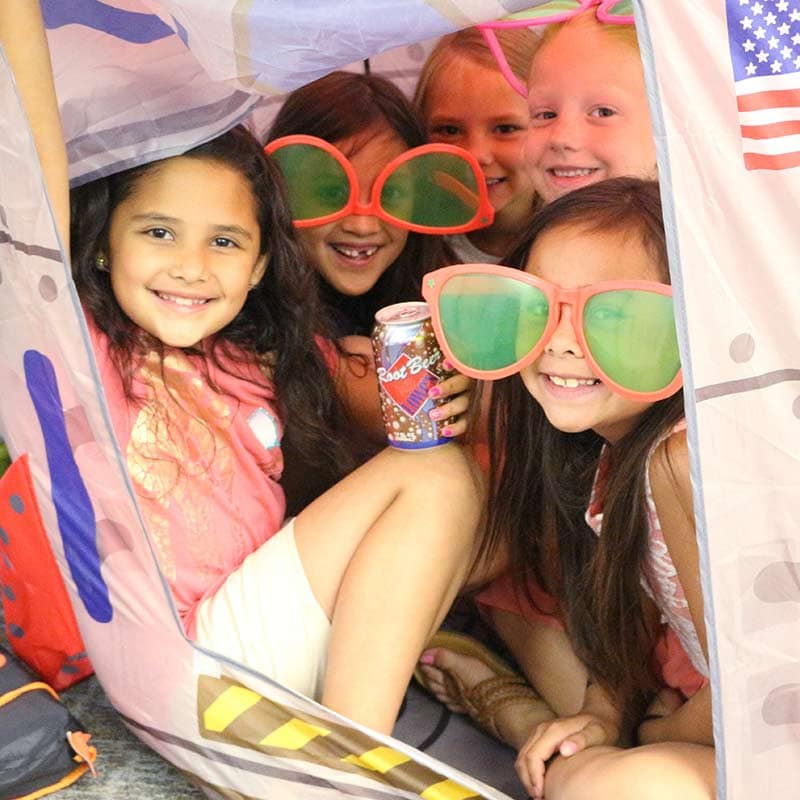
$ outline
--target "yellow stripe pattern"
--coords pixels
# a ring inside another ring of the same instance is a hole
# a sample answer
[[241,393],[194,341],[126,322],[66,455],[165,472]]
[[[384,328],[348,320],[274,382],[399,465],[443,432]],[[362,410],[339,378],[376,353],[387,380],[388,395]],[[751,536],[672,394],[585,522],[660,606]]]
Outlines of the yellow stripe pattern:
[[292,750],[299,750],[315,738],[319,736],[326,736],[330,734],[330,730],[294,718],[270,733],[259,742],[260,745]]
[[342,759],[345,762],[383,774],[395,767],[412,760],[409,757],[389,747],[381,746],[365,752],[359,756],[354,755],[350,755]]
[[419,794],[423,800],[462,800],[479,797],[474,791],[470,790],[451,780],[448,779],[432,785]]
[[299,712],[267,698],[229,678],[200,675],[198,679],[198,713],[202,734],[207,738],[261,751],[280,758],[312,763],[347,773],[360,775],[417,795],[423,800],[483,800],[481,795],[444,776],[392,747],[381,745],[367,734],[304,712]]
[[234,685],[225,690],[206,710],[204,714],[204,725],[209,731],[222,732],[242,714],[261,700],[261,695],[240,685]]

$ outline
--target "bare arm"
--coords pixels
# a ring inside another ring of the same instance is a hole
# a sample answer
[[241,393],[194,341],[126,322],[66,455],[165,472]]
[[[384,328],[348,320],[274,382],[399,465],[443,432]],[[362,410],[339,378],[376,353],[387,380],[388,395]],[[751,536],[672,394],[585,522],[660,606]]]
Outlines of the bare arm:
[[63,140],[47,41],[38,0],[3,0],[0,4],[0,41],[13,71],[15,79],[32,132],[42,167],[48,192],[64,247],[69,251],[69,192],[66,153]]
[[362,428],[369,438],[379,444],[385,444],[385,436],[381,413],[378,389],[378,385],[370,339],[363,336],[348,336],[340,340],[340,344],[346,355],[340,358],[337,380],[337,386],[342,402],[354,421]]
[[[706,660],[708,656],[698,552],[694,520],[691,485],[689,475],[689,457],[685,431],[672,436],[658,448],[651,461],[650,478],[655,503],[665,541],[685,593],[693,623]],[[710,686],[705,686],[686,702],[664,717],[644,723],[639,730],[642,743],[660,741],[685,741],[713,745]]]
[[622,714],[611,697],[599,684],[591,683],[587,686],[582,709],[578,714],[540,724],[520,750],[516,763],[518,775],[531,797],[542,798],[544,794],[545,775],[549,759],[556,755],[568,758],[591,747],[618,744]]

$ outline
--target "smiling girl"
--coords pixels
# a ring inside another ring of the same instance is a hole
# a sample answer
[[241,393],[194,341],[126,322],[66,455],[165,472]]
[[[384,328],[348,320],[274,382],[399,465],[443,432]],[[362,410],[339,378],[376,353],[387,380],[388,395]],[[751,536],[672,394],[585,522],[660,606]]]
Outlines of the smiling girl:
[[[476,231],[447,237],[461,262],[497,263],[515,242],[534,212],[535,195],[524,151],[530,118],[526,101],[513,90],[501,73],[479,30],[470,28],[443,37],[438,41],[421,70],[414,101],[423,118],[431,141],[455,144],[471,152],[481,165],[495,212],[494,224]],[[538,35],[526,29],[498,33],[513,71],[522,81],[526,80],[539,39]]]
[[590,9],[564,23],[548,26],[533,60],[528,81],[528,105],[531,120],[526,147],[526,159],[534,186],[544,202],[549,202],[574,189],[612,177],[627,176],[653,179],[657,176],[656,157],[643,72],[634,25],[599,22],[594,10]]
[[[494,443],[488,518],[490,541],[508,543],[519,595],[529,604],[526,675],[542,696],[526,693],[519,680],[500,682],[488,664],[437,646],[423,654],[420,667],[431,690],[455,710],[471,712],[518,750],[517,772],[532,798],[634,800],[709,799],[714,796],[714,758],[706,640],[678,355],[658,184],[620,177],[572,192],[546,206],[531,224],[529,242],[515,254],[525,269],[471,265],[446,268],[426,276],[426,295],[433,308],[435,329],[449,358],[466,374],[495,380],[490,423]],[[540,590],[547,592],[547,605],[536,601]],[[633,737],[641,746],[623,750]]]
[[[392,303],[419,299],[421,278],[426,271],[449,262],[442,238],[408,231],[374,215],[354,213],[332,222],[299,229],[297,233],[308,263],[317,273],[321,296],[341,335],[370,335],[377,309]],[[406,98],[394,84],[378,75],[335,72],[295,91],[284,102],[268,134],[267,142],[294,134],[313,136],[332,144],[350,161],[356,172],[362,205],[369,203],[375,178],[390,161],[410,149],[426,143],[424,127]]]
[[66,155],[38,0],[0,4],[0,40],[11,65],[35,140],[61,241],[71,252],[71,263],[113,428],[165,579],[188,637],[380,731],[390,733],[419,651],[446,612],[472,565],[480,495],[469,460],[454,443],[410,455],[388,449],[345,477],[293,519],[286,519],[281,477],[284,433],[309,457],[340,477],[352,466],[345,449],[344,408],[336,389],[348,394],[331,348],[320,345],[324,326],[311,273],[295,241],[279,172],[250,133],[237,128],[177,156],[139,166],[80,187],[69,202]]

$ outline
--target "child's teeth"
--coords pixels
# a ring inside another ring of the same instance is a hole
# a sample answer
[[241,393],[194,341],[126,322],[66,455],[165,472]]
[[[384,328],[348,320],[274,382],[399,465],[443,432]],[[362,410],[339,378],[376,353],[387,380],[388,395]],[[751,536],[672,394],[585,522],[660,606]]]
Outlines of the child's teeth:
[[162,298],[179,305],[190,306],[202,304],[207,301],[204,299],[197,299],[175,296],[163,293],[159,293]]
[[557,177],[563,177],[567,178],[574,177],[584,177],[590,175],[593,171],[592,169],[586,168],[574,169],[554,169],[553,172]]
[[596,383],[596,379],[586,379],[564,378],[557,376],[550,376],[550,380],[557,386],[568,388],[576,388],[579,386],[593,385]]
[[339,245],[334,245],[335,249],[347,257],[352,258],[367,258],[372,256],[377,250],[377,246],[365,248],[352,248]]

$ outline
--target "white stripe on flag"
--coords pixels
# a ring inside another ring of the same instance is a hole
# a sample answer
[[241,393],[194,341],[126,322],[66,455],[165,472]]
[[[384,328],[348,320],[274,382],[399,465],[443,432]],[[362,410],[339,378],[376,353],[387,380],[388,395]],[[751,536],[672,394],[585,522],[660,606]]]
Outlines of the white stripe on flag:
[[800,152],[800,134],[766,139],[749,139],[743,137],[745,142],[744,146],[745,152],[768,154],[772,155],[796,152]]
[[735,82],[737,96],[766,91],[777,91],[791,89],[800,87],[800,73],[792,73],[784,75],[780,74],[771,75],[766,77],[747,78]]
[[764,109],[756,111],[743,111],[739,113],[739,118],[740,122],[743,126],[764,125],[779,122],[800,120],[800,107],[788,107],[786,108],[778,108]]

